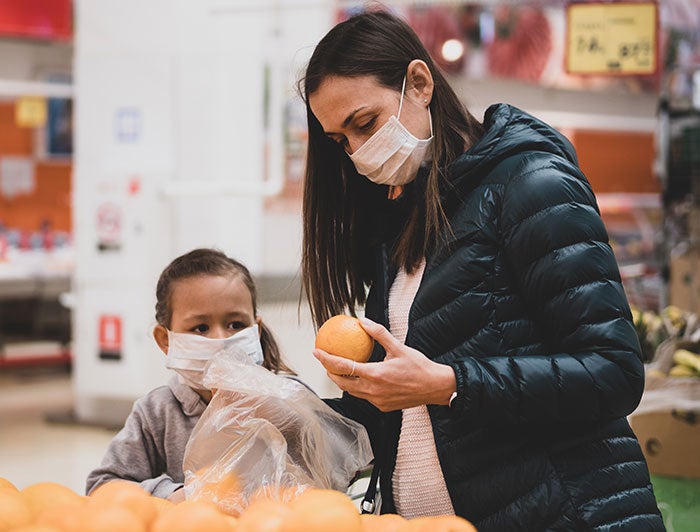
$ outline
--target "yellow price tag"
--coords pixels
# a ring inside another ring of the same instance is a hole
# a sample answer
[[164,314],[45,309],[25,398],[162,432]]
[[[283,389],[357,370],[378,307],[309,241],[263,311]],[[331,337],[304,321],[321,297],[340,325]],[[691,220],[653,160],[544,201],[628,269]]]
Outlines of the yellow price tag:
[[657,71],[657,51],[658,11],[656,2],[644,2],[642,3],[598,3],[572,4],[567,7],[566,71],[573,74],[651,75]]
[[47,120],[47,103],[45,98],[39,97],[20,97],[15,104],[15,121],[17,126],[30,128],[35,127],[40,127],[44,126]]

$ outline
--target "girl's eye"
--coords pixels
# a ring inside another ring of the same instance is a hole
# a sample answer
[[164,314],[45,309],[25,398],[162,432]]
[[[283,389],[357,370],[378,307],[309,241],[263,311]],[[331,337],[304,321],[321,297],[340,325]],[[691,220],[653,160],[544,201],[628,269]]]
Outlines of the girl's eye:
[[360,130],[365,131],[370,130],[374,125],[376,121],[376,117],[374,117],[364,124],[358,126]]
[[236,322],[232,322],[229,324],[229,328],[236,330],[240,330],[248,327],[245,323],[238,321],[234,321]]
[[209,329],[209,326],[205,324],[200,324],[191,329],[195,332],[202,334],[206,333]]

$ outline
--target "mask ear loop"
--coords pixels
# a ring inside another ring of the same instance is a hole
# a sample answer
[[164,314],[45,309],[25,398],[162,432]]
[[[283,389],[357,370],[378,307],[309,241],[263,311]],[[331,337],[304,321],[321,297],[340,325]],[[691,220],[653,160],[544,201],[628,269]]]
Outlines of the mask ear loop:
[[[402,84],[401,96],[400,101],[397,117],[400,121],[400,116],[402,108],[403,100],[405,92],[406,76],[404,76]],[[430,134],[432,138],[434,135],[432,117],[429,105],[428,104],[427,108],[429,116]]]
[[400,119],[401,109],[402,111],[402,106],[405,90],[406,80],[406,76],[404,76],[402,84],[401,96],[400,101],[397,117],[397,119]]

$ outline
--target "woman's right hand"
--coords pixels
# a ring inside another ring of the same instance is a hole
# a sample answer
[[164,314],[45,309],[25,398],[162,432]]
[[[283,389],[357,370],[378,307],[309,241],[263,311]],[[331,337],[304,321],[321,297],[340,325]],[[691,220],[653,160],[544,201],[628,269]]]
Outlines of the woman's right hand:
[[453,370],[450,366],[433,362],[422,353],[398,341],[384,326],[362,317],[361,323],[366,332],[385,348],[386,356],[382,362],[356,363],[348,359],[332,355],[320,349],[315,349],[313,353],[326,369],[329,377],[341,389],[359,398],[366,399],[380,410],[385,412],[404,409],[425,404],[440,404],[447,405],[452,394],[456,389],[456,378]]

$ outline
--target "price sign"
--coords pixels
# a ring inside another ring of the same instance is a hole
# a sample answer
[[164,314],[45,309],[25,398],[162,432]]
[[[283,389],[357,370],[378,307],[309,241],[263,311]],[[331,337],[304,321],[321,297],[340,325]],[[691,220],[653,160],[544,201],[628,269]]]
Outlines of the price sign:
[[642,2],[638,3],[600,3],[570,4],[567,9],[566,69],[568,73],[576,74],[650,75],[657,71],[657,48],[658,10],[655,2]]

